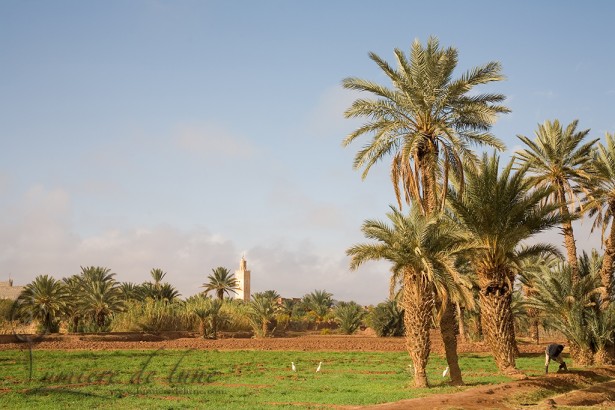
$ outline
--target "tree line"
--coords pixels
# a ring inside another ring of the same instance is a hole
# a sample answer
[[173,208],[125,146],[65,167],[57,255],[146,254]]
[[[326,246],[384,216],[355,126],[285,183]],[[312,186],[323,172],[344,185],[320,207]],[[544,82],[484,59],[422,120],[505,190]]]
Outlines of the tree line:
[[250,301],[237,300],[230,297],[238,290],[237,280],[228,268],[216,267],[202,285],[203,291],[184,300],[174,286],[164,280],[167,273],[158,268],[150,270],[151,280],[138,284],[130,282],[118,282],[109,268],[91,266],[81,268],[81,273],[58,280],[49,275],[39,275],[30,283],[26,285],[17,300],[6,305],[2,317],[13,326],[18,323],[34,325],[39,333],[59,332],[61,326],[68,332],[149,331],[198,331],[204,338],[216,338],[219,331],[245,331],[257,337],[267,337],[284,334],[288,331],[302,331],[307,330],[328,331],[333,330],[350,335],[366,322],[370,322],[368,309],[354,302],[335,301],[331,293],[324,290],[315,290],[298,299],[285,299],[274,289],[253,294]]

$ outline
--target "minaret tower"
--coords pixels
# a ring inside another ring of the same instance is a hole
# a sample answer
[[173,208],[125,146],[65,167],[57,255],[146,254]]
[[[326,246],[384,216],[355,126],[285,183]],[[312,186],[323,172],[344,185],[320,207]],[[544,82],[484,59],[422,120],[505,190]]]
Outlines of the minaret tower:
[[247,263],[243,255],[240,262],[240,268],[235,272],[235,276],[237,280],[239,288],[235,297],[237,299],[241,299],[247,302],[250,301],[251,294],[250,293],[250,272],[247,268]]

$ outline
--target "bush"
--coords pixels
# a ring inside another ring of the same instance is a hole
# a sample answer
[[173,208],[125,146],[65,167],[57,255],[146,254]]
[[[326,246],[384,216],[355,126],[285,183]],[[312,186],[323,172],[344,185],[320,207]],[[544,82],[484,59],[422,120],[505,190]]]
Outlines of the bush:
[[376,333],[379,337],[400,336],[404,336],[404,327],[403,320],[404,310],[400,308],[395,300],[388,300],[388,301],[378,304],[369,314],[366,320],[368,324]]
[[223,305],[224,301],[220,299],[212,299],[212,298],[199,295],[191,298],[186,302],[186,314],[192,319],[195,315],[197,318],[199,332],[203,338],[216,339],[218,330],[225,321],[225,317],[221,313],[221,308]]
[[190,329],[191,324],[186,315],[184,306],[182,302],[167,302],[148,298],[144,301],[131,301],[127,303],[125,311],[115,315],[110,326],[113,331],[171,331],[186,330]]
[[334,312],[335,320],[338,324],[342,333],[345,334],[353,334],[358,329],[361,324],[361,321],[365,314],[364,308],[355,302],[340,302],[336,307]]

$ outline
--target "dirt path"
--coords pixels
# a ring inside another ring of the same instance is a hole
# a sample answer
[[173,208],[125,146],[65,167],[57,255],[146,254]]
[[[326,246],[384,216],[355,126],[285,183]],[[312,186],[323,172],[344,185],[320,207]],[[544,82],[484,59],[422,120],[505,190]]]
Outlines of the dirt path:
[[[372,406],[361,407],[362,409],[385,410],[400,410],[404,409],[421,410],[429,410],[462,409],[466,410],[499,409],[556,409],[560,406],[595,406],[602,409],[615,409],[615,381],[604,382],[605,379],[615,379],[615,366],[590,369],[553,374],[543,377],[511,382],[493,386],[483,386],[469,389],[458,393],[435,395],[424,398],[412,399]],[[557,392],[568,392],[557,396]]]

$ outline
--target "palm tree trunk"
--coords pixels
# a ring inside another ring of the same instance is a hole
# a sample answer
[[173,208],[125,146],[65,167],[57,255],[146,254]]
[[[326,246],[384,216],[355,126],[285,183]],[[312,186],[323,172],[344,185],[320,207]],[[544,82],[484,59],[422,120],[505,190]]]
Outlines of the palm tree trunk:
[[465,325],[464,318],[464,312],[465,308],[463,307],[458,303],[456,303],[457,316],[458,322],[459,335],[459,339],[463,344],[467,341]]
[[567,254],[567,261],[571,268],[571,271],[573,284],[578,283],[579,279],[579,273],[577,259],[577,251],[572,224],[570,217],[570,214],[566,200],[565,190],[563,184],[559,184],[558,189],[558,199],[563,203],[560,207],[560,212],[563,220],[562,225],[562,231]]
[[505,283],[490,282],[481,285],[480,299],[481,303],[481,319],[485,340],[493,355],[497,366],[500,371],[504,373],[515,373],[515,351],[514,328],[511,308],[512,298],[512,289]]
[[[539,344],[539,313],[538,309],[529,307],[527,310],[527,315],[529,319],[529,326],[530,338],[535,344]],[[535,290],[529,285],[527,285],[522,288],[527,298],[531,297],[535,294]]]
[[457,331],[456,324],[455,305],[450,300],[442,303],[442,314],[440,320],[440,330],[444,344],[447,362],[449,369],[451,381],[451,384],[457,386],[464,385],[461,370],[458,363],[457,344],[457,340],[456,335]]
[[530,320],[530,338],[535,344],[539,344],[539,325],[538,310],[534,308],[527,308],[527,314]]
[[432,319],[432,309],[434,301],[432,296],[430,286],[418,277],[412,273],[407,272],[404,276],[403,301],[405,312],[404,317],[404,321],[406,333],[406,343],[408,352],[413,362],[414,370],[415,387],[428,387],[428,382],[426,372],[426,367],[430,351],[430,341],[429,332]]
[[[601,294],[602,304],[601,308],[603,309],[608,306],[609,298],[612,293],[613,287],[613,265],[615,257],[615,223],[611,223],[609,237],[605,242],[605,250],[600,271],[601,283],[602,287]],[[611,212],[615,212],[615,204],[609,207],[611,208]]]
[[594,364],[599,366],[608,365],[612,365],[613,361],[612,354],[609,354],[608,350],[606,346],[603,346],[599,348],[598,349],[594,355]]
[[570,355],[574,363],[579,366],[592,366],[594,358],[593,352],[589,348],[580,346],[572,341],[569,341],[570,347]]

